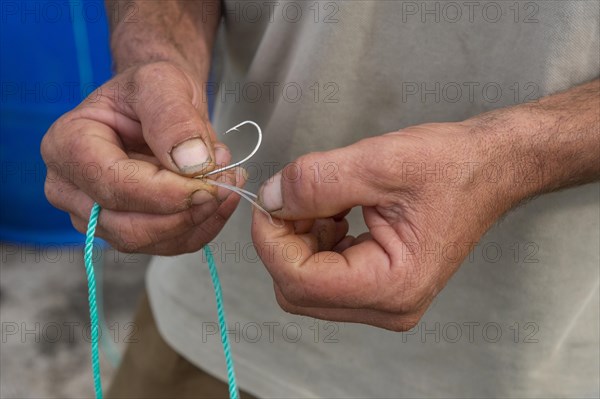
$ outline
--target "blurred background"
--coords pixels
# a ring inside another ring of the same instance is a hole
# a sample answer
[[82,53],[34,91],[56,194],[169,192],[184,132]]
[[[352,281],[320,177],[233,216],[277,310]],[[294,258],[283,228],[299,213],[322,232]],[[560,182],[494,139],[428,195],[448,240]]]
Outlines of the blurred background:
[[[46,200],[44,194],[45,167],[39,152],[40,141],[49,126],[61,115],[74,107],[88,94],[111,77],[111,66],[107,20],[103,1],[3,0],[0,4],[0,232],[0,319],[1,325],[0,358],[0,398],[62,397],[92,397],[93,393],[89,343],[90,337],[86,278],[82,253],[83,236],[73,229],[67,214],[53,208]],[[132,318],[144,282],[143,277],[149,256],[120,254],[98,241],[94,256],[102,303],[103,324],[101,341],[103,382],[106,387],[120,358],[120,353],[126,342],[136,338]]]

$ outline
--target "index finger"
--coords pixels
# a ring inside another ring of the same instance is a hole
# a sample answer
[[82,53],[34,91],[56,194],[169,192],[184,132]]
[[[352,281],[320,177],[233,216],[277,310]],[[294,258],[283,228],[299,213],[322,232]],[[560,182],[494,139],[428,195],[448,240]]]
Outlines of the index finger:
[[287,300],[297,306],[340,308],[375,308],[380,301],[380,296],[384,294],[378,290],[378,282],[384,272],[390,268],[390,259],[380,245],[375,240],[369,240],[348,248],[341,253],[329,251],[317,252],[311,236],[295,234],[293,222],[286,221],[282,227],[272,225],[264,214],[254,208],[253,214],[252,237],[258,253],[267,269]]
[[146,161],[130,158],[123,148],[117,134],[106,124],[94,120],[80,118],[58,123],[51,128],[53,139],[43,141],[42,150],[49,166],[49,172],[60,173],[61,177],[72,182],[104,208],[113,210],[165,214],[175,213],[187,209],[193,205],[199,205],[215,199],[216,189],[201,180],[184,177]]

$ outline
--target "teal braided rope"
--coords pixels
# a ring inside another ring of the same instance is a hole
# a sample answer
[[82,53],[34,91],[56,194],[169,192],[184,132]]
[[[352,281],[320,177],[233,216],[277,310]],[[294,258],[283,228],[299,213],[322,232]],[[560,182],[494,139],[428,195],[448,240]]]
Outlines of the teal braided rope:
[[213,257],[212,252],[207,245],[203,249],[206,257],[215,294],[217,313],[220,330],[221,341],[223,348],[227,371],[230,399],[239,399],[239,391],[237,385],[232,355],[227,330],[226,316],[224,311],[222,293],[220,281],[217,271],[216,265]]
[[99,331],[98,314],[96,296],[96,285],[93,262],[93,247],[94,237],[99,215],[101,208],[96,202],[92,208],[88,225],[85,244],[84,255],[85,265],[88,284],[88,297],[90,313],[91,339],[91,354],[92,368],[93,374],[96,399],[103,399],[100,369],[100,365],[98,344],[99,338]]
[[[99,322],[97,301],[96,298],[96,285],[93,262],[93,245],[94,237],[99,215],[101,208],[96,202],[92,208],[87,230],[84,254],[86,272],[88,283],[88,294],[90,313],[91,335],[91,353],[92,367],[96,397],[98,399],[103,399],[101,380],[98,342]],[[227,332],[227,325],[223,302],[221,285],[213,255],[209,247],[205,245],[204,250],[207,261],[215,294],[217,313],[220,329],[221,338],[227,370],[230,398],[233,399],[239,399],[239,391],[237,385],[231,349]]]

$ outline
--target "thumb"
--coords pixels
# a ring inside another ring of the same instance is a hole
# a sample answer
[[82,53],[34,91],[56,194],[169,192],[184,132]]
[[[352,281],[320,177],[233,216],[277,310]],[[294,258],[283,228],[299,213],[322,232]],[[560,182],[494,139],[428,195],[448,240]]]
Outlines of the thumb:
[[216,161],[212,141],[213,134],[207,116],[202,114],[199,108],[204,105],[193,103],[201,100],[200,90],[189,75],[184,71],[173,65],[166,63],[158,63],[145,66],[137,73],[136,81],[139,85],[140,101],[133,104],[133,108],[141,123],[144,140],[164,167],[174,172],[186,175],[197,175],[213,169]]
[[295,220],[331,217],[355,206],[375,206],[381,193],[367,177],[369,173],[365,173],[369,165],[362,161],[367,158],[360,145],[355,144],[350,146],[326,152],[312,153],[300,157],[268,180],[260,189],[258,199],[262,206],[274,216],[288,220]]

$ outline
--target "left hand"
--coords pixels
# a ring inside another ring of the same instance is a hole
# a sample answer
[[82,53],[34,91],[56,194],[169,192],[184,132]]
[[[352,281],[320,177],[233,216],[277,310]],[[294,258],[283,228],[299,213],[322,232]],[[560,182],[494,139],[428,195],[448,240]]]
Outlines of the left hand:
[[[268,181],[260,190],[259,200],[272,215],[285,221],[283,227],[272,226],[265,215],[255,209],[252,228],[253,241],[262,260],[273,278],[277,302],[285,311],[323,319],[364,323],[402,332],[413,327],[471,250],[496,219],[525,197],[537,179],[521,179],[521,172],[533,165],[520,158],[510,158],[519,155],[500,129],[491,129],[482,120],[474,119],[459,123],[426,124],[363,140],[344,148],[302,156]],[[343,217],[354,206],[361,206],[368,231],[355,238],[347,235],[348,224]]]

